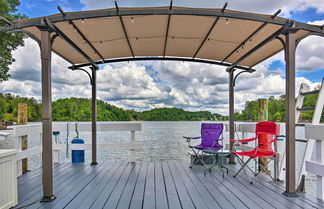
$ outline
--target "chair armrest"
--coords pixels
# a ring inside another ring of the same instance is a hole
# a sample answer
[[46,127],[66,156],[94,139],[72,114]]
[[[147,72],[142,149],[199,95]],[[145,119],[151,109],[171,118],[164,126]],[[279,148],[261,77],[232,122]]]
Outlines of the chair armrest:
[[286,135],[276,135],[278,141],[284,141],[284,137],[286,137]]
[[183,136],[183,138],[188,139],[200,139],[201,137],[202,136],[192,137]]
[[190,144],[191,140],[196,139],[200,139],[201,137],[202,136],[191,137],[183,136],[183,139],[184,137],[189,144]]
[[231,142],[246,143],[249,142],[254,141],[258,138],[256,137],[252,137],[254,138],[245,139],[241,139],[237,140],[233,139],[230,139]]

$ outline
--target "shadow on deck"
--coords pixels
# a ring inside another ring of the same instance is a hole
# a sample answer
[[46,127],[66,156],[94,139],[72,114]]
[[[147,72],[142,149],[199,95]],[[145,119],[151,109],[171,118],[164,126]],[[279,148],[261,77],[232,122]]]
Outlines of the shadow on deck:
[[320,201],[315,198],[304,195],[296,198],[289,198],[282,195],[283,189],[279,183],[268,183],[264,180],[260,179],[252,185],[241,175],[236,178],[231,177],[237,167],[231,165],[227,165],[230,169],[230,173],[223,179],[220,171],[216,169],[204,176],[204,171],[203,167],[195,167],[190,169],[186,163],[168,162],[147,163],[145,162],[128,163],[124,162],[104,162],[93,168],[87,164],[76,164],[66,163],[54,166],[54,193],[57,199],[50,203],[39,203],[42,196],[41,170],[36,170],[22,176],[18,179],[19,195],[19,204],[16,208],[27,206],[26,208],[66,208],[73,209],[92,208],[97,209],[102,208],[117,209],[138,209],[142,208],[146,209],[162,208],[160,209],[175,208],[191,209],[237,208],[241,209],[246,208],[324,208],[324,202]]

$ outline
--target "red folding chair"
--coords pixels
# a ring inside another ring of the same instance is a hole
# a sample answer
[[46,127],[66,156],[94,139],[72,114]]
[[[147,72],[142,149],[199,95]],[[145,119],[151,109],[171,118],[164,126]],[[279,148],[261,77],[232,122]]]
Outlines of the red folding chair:
[[[236,140],[232,139],[230,140],[236,143],[245,143],[253,141],[257,141],[257,146],[253,149],[249,151],[237,152],[233,152],[238,158],[238,160],[241,165],[241,167],[234,176],[235,177],[246,167],[252,172],[254,176],[250,183],[254,181],[262,171],[269,175],[272,180],[274,180],[270,173],[266,168],[270,161],[265,165],[260,164],[257,159],[259,157],[265,157],[270,159],[274,159],[278,154],[272,148],[273,143],[277,141],[277,136],[280,131],[280,125],[273,122],[265,121],[264,122],[260,122],[256,124],[256,137],[247,139]],[[248,164],[252,159],[259,165],[260,169],[258,172],[254,172],[248,165]],[[243,160],[244,155],[250,158],[245,162]],[[239,156],[243,157],[241,158]]]

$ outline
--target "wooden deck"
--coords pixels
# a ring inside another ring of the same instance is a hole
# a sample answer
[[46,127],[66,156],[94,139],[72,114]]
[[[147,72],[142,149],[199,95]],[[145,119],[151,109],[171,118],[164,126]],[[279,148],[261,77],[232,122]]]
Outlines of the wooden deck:
[[28,173],[18,178],[19,194],[19,204],[16,208],[48,208],[64,208],[73,209],[92,208],[97,209],[102,208],[117,209],[155,209],[179,209],[202,209],[227,208],[225,209],[237,208],[241,209],[248,208],[324,208],[324,202],[320,201],[315,198],[304,195],[296,198],[288,198],[281,194],[283,190],[281,185],[273,183],[268,183],[262,179],[260,179],[252,185],[241,175],[234,179],[232,175],[236,169],[234,166],[228,166],[230,169],[230,174],[223,179],[221,173],[216,169],[204,176],[203,167],[196,167],[189,169],[187,163],[167,162],[148,163],[144,162],[132,162],[128,163],[124,162],[106,162],[94,167],[86,164],[76,164],[66,163],[54,166],[54,192],[57,199],[50,203],[39,203],[42,196],[41,177],[41,170],[36,170]]

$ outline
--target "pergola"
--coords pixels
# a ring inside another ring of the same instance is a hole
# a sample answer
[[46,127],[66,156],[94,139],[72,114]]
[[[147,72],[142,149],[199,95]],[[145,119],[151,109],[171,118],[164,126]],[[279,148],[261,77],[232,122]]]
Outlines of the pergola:
[[[42,141],[43,151],[42,158],[43,180],[43,201],[50,201],[55,199],[53,192],[52,165],[52,120],[51,81],[51,55],[52,51],[71,63],[70,69],[86,71],[91,80],[92,90],[92,165],[97,165],[96,138],[96,73],[99,64],[141,60],[170,60],[206,63],[226,66],[229,74],[229,88],[230,138],[234,138],[234,86],[236,77],[243,72],[254,72],[253,67],[259,63],[283,50],[285,54],[286,68],[286,190],[284,194],[291,196],[296,196],[295,167],[295,52],[297,44],[304,38],[310,35],[316,35],[323,36],[324,32],[323,27],[303,23],[278,17],[280,10],[273,15],[256,14],[229,10],[226,9],[227,3],[220,9],[211,9],[172,7],[172,1],[170,6],[166,7],[134,8],[119,8],[116,2],[116,8],[99,10],[76,12],[65,12],[59,7],[60,13],[49,16],[22,20],[11,23],[0,29],[10,33],[15,32],[23,32],[38,42],[41,50],[42,70],[42,118],[43,130]],[[91,75],[83,68],[88,66],[91,70]],[[233,155],[230,162],[234,162]]]

